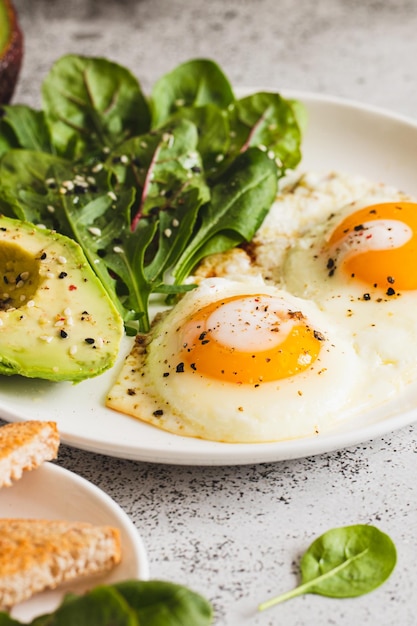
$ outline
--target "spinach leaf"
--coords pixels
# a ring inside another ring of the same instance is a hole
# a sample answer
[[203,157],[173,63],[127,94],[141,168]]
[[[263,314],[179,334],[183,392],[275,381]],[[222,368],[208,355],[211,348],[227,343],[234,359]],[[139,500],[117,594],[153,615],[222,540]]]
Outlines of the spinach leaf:
[[301,134],[299,122],[300,115],[296,115],[293,104],[278,94],[272,93],[260,92],[238,100],[229,112],[231,131],[234,137],[235,149],[243,151],[252,146],[257,146],[269,153],[271,157],[275,158],[278,166],[280,176],[284,173],[286,169],[295,167],[299,162],[301,158],[300,146]]
[[44,225],[76,240],[103,284],[117,304],[126,324],[143,332],[149,329],[148,306],[150,296],[155,293],[176,294],[193,287],[182,282],[203,257],[214,252],[222,252],[252,238],[275,197],[278,177],[299,162],[301,107],[274,94],[257,94],[236,102],[228,80],[214,61],[199,59],[182,64],[155,83],[149,105],[136,79],[127,69],[105,59],[84,57],[69,54],[55,63],[42,85],[42,111],[36,111],[24,105],[6,106],[0,124],[0,210],[6,215]]
[[4,612],[0,612],[0,626],[24,626],[23,623],[18,621],[14,619],[8,614]]
[[[67,594],[61,604],[54,612],[37,617],[31,622],[31,626],[175,626],[211,626],[213,613],[210,603],[203,597],[184,586],[162,581],[137,581],[133,580],[109,585],[101,585],[81,596]],[[20,622],[13,619],[6,613],[0,613],[0,626],[23,626]]]
[[95,588],[82,596],[76,596],[72,594],[70,598],[62,603],[54,613],[38,617],[32,622],[32,626],[72,626],[76,624],[78,626],[139,626],[140,622],[137,619],[134,611],[122,596],[111,586],[106,586],[102,585]]
[[70,54],[62,57],[53,65],[42,86],[42,95],[43,109],[50,129],[53,146],[59,155],[74,159],[98,154],[103,150],[116,146],[129,137],[136,136],[148,130],[150,121],[150,115],[147,102],[136,79],[126,68],[105,59],[84,57]]
[[10,106],[4,106],[4,113],[3,122],[7,124],[13,131],[17,142],[16,147],[42,152],[48,152],[53,153],[53,149],[51,145],[49,130],[46,123],[43,111],[38,111],[24,105],[16,105]]
[[301,584],[297,588],[261,604],[258,610],[264,610],[284,601],[306,593],[313,593],[338,598],[354,597],[368,593],[382,584],[391,575],[396,563],[396,549],[391,539],[384,533],[373,526],[359,524],[333,529],[323,534],[312,543],[301,559]]
[[160,581],[129,581],[115,584],[115,588],[125,599],[129,605],[135,612],[138,618],[138,623],[148,626],[209,626],[212,622],[212,608],[209,602],[200,595],[183,586],[168,582]]
[[206,59],[197,59],[183,63],[157,81],[153,88],[151,96],[152,126],[154,128],[163,124],[178,110],[190,107],[194,108],[210,104],[216,105],[222,109],[226,109],[234,100],[233,92],[228,80],[218,65],[213,61]]
[[203,257],[214,252],[221,252],[244,241],[250,241],[269,209],[277,193],[277,176],[275,163],[267,155],[255,148],[250,148],[236,158],[232,165],[213,188],[210,202],[201,209],[199,224],[194,235],[173,269],[173,277],[180,284]]

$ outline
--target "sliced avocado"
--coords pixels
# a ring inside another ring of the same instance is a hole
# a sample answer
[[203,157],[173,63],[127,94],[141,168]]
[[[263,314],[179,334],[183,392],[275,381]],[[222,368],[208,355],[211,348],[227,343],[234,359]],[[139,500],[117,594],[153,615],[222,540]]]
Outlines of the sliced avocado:
[[120,315],[88,263],[79,245],[72,240],[53,231],[36,227],[32,224],[0,215],[0,373],[8,375],[17,374],[33,378],[78,381],[98,375],[113,365],[118,353],[123,332],[123,323]]
[[23,56],[23,36],[18,21],[16,12],[11,0],[0,0],[0,103],[4,104],[9,102],[13,94],[20,70]]

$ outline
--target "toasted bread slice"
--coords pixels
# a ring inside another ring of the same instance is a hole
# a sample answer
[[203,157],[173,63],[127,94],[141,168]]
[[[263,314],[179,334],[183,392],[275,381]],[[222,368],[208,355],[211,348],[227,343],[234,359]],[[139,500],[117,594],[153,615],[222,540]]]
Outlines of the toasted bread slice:
[[119,530],[110,526],[96,526],[89,523],[30,519],[0,519],[0,609],[5,610],[43,590],[56,587],[63,582],[75,580],[86,576],[105,573],[117,565],[121,559],[121,544]]
[[11,485],[13,480],[19,479],[22,475],[23,471],[35,469],[45,461],[56,458],[59,445],[59,436],[56,423],[47,421],[28,421],[6,424],[0,428],[0,487]]

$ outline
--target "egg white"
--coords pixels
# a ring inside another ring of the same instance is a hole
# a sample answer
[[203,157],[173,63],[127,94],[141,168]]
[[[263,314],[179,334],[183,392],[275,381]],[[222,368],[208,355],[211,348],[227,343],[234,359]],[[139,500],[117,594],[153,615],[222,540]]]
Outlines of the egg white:
[[375,404],[381,403],[395,393],[399,393],[409,384],[417,379],[417,353],[409,347],[417,344],[417,291],[402,292],[400,297],[390,297],[382,290],[355,280],[348,280],[342,271],[332,273],[326,265],[327,258],[323,251],[324,246],[335,226],[347,216],[360,209],[379,202],[397,201],[398,195],[383,193],[356,201],[331,213],[328,218],[305,233],[288,252],[281,268],[282,280],[288,290],[317,304],[321,310],[334,319],[348,332],[357,353],[367,369],[367,377]]
[[[315,435],[356,410],[362,396],[357,392],[362,388],[363,368],[360,360],[341,329],[320,312],[315,304],[295,297],[272,286],[267,286],[262,279],[232,280],[215,278],[204,280],[196,290],[190,292],[170,311],[156,322],[148,337],[140,339],[126,361],[122,371],[107,400],[106,405],[177,434],[224,442],[268,442]],[[283,308],[302,312],[311,326],[325,337],[318,359],[306,370],[290,377],[257,385],[226,382],[205,376],[188,368],[176,370],[180,359],[178,352],[178,330],[188,317],[208,303],[231,296],[251,294],[267,294],[282,301]],[[352,405],[352,397],[358,398]]]

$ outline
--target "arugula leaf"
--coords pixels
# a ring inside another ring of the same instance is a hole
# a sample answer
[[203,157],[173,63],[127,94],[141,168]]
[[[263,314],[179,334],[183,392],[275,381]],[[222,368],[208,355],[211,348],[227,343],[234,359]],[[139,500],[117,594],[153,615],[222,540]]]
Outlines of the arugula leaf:
[[312,543],[301,559],[301,584],[295,589],[263,603],[258,607],[261,611],[271,607],[276,604],[306,593],[313,593],[338,598],[356,597],[370,592],[382,584],[391,575],[396,563],[396,551],[395,546],[389,536],[372,526],[360,524],[333,529],[323,534]]
[[225,109],[235,100],[230,83],[218,65],[213,61],[206,59],[197,59],[183,63],[170,72],[166,74],[155,83],[151,96],[152,127],[155,128],[163,124],[176,112],[185,108],[193,108],[211,104],[217,105],[220,109]]
[[70,54],[62,57],[53,65],[42,86],[42,96],[43,108],[50,130],[53,145],[59,155],[74,159],[99,154],[102,150],[116,146],[129,137],[135,136],[147,131],[150,123],[150,115],[147,102],[136,79],[126,68],[105,59],[84,57]]

